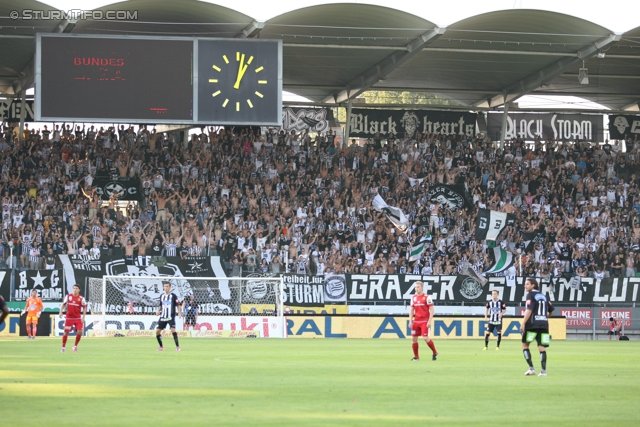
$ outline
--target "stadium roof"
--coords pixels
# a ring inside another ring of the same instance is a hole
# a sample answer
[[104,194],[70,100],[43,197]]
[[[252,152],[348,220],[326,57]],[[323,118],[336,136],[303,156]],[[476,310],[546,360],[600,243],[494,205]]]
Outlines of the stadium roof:
[[[193,0],[131,0],[102,7],[97,10],[137,10],[138,20],[123,21],[65,20],[60,21],[11,19],[9,13],[16,9],[15,2],[0,0],[0,93],[10,95],[33,85],[34,35],[39,32],[71,32],[75,34],[160,35],[277,39],[283,40],[283,89],[319,103],[343,103],[370,89],[425,91],[455,100],[465,106],[480,108],[497,108],[526,94],[576,95],[615,110],[640,111],[640,27],[619,34],[587,20],[555,12],[526,9],[514,9],[490,12],[464,19],[444,27],[410,13],[380,6],[349,3],[325,4],[297,9],[260,22],[245,14],[219,5]],[[49,11],[54,8],[34,0],[21,0],[20,8]],[[579,84],[578,77],[581,68],[587,68],[589,84]]]

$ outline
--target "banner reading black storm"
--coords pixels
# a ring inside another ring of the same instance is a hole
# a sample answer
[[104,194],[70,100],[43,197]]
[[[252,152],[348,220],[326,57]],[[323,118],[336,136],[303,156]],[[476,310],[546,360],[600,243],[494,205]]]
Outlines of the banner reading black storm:
[[352,109],[349,133],[349,137],[369,138],[378,133],[385,138],[391,133],[398,137],[415,138],[417,133],[433,133],[447,135],[467,135],[471,136],[475,134],[477,114],[467,112],[420,110],[385,110],[363,109]]
[[635,115],[609,115],[609,127],[610,139],[622,140],[629,137],[635,140],[636,135],[640,134],[640,116]]
[[63,298],[66,294],[63,288],[63,283],[62,270],[56,269],[52,270],[24,270],[16,274],[16,278],[15,289],[13,297],[13,301],[26,301],[31,295],[32,290],[36,290],[43,302],[62,302]]
[[[604,116],[596,114],[563,114],[541,113],[508,113],[506,132],[506,139],[521,138],[525,140],[534,140],[536,137],[573,140],[578,139],[594,142],[603,140],[604,124]],[[503,113],[488,112],[487,117],[487,124],[488,136],[495,140],[500,140]]]
[[[219,257],[197,257],[185,259],[177,257],[160,257],[142,256],[134,257],[133,262],[128,263],[123,259],[113,259],[106,257],[98,259],[80,255],[60,255],[59,260],[65,276],[68,292],[72,291],[73,284],[79,284],[83,293],[91,303],[102,303],[101,296],[90,295],[92,291],[89,282],[100,284],[103,276],[122,276],[122,279],[112,279],[107,281],[107,314],[127,313],[130,302],[136,314],[155,314],[160,296],[163,291],[162,276],[171,276],[184,277],[184,280],[177,279],[171,280],[172,290],[181,300],[193,293],[196,300],[200,314],[229,314],[239,312],[241,287],[231,286],[221,265]],[[206,277],[210,280],[188,280],[194,277]]]

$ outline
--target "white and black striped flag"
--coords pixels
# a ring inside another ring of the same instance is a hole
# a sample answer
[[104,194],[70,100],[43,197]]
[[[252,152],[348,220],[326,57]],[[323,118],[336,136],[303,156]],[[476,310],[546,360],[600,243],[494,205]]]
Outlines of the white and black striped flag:
[[503,230],[509,225],[514,225],[516,218],[514,215],[487,209],[479,209],[476,224],[475,239],[478,241],[484,240],[489,241],[495,241]]
[[372,202],[372,206],[376,211],[384,213],[387,217],[394,225],[397,228],[403,233],[407,233],[408,229],[410,225],[408,220],[402,210],[396,207],[390,206],[384,201],[380,195],[377,195]]

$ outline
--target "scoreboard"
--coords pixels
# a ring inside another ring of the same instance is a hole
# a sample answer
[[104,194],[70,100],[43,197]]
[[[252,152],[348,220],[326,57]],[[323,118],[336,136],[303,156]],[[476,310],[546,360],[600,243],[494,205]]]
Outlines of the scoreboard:
[[100,36],[57,34],[38,34],[36,47],[35,114],[37,121],[85,121],[123,123],[140,122],[176,124],[188,124],[281,125],[282,60],[282,42],[278,40],[251,40],[172,37]]

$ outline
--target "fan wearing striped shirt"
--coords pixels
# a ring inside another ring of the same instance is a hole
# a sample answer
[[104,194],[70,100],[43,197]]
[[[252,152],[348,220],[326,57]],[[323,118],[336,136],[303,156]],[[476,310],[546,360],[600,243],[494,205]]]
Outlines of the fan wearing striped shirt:
[[484,320],[487,321],[487,327],[485,337],[485,345],[483,350],[487,350],[490,336],[495,330],[497,336],[497,342],[496,351],[498,351],[500,347],[502,332],[502,322],[503,316],[506,312],[506,306],[500,298],[499,300],[499,294],[497,290],[492,290],[492,299],[487,302],[485,307],[485,316]]

